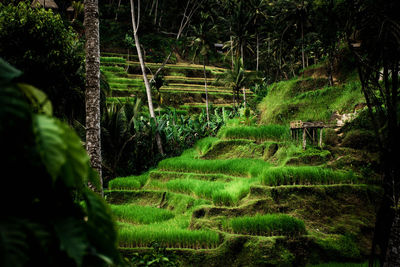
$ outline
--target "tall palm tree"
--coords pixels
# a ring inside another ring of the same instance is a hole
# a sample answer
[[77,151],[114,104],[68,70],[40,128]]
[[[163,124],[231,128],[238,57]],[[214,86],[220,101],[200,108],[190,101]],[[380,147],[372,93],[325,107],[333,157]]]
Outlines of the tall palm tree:
[[260,53],[259,49],[260,41],[260,31],[262,24],[265,24],[265,21],[267,17],[265,13],[264,12],[266,8],[267,4],[264,0],[252,0],[248,2],[250,3],[253,20],[252,23],[254,27],[256,40],[256,71],[260,70],[259,69],[259,57]]
[[225,27],[229,29],[230,38],[229,42],[225,43],[225,48],[230,49],[230,53],[235,55],[235,57],[241,57],[244,63],[244,53],[246,48],[251,49],[248,45],[251,34],[249,28],[253,19],[253,15],[251,11],[249,3],[245,1],[230,0],[226,2],[226,9],[229,15],[221,18],[223,23]]
[[201,54],[203,64],[204,82],[205,91],[206,97],[206,104],[207,124],[209,127],[209,106],[207,84],[207,80],[206,63],[208,60],[208,56],[213,45],[214,33],[216,29],[216,24],[215,26],[213,18],[210,14],[203,12],[200,13],[201,18],[201,22],[196,26],[198,27],[192,26],[193,35],[191,39],[192,39],[191,45],[195,48],[194,58]]
[[239,57],[238,56],[235,60],[233,65],[233,69],[228,69],[221,77],[221,78],[225,86],[232,89],[234,106],[236,103],[236,98],[239,102],[239,98],[240,90],[242,90],[244,99],[243,100],[243,104],[246,105],[245,94],[245,87],[249,84],[252,79],[252,77],[251,73],[246,72],[243,65],[243,60]]
[[86,61],[86,79],[85,83],[86,93],[86,149],[89,155],[91,162],[91,166],[98,172],[101,183],[101,188],[94,188],[94,186],[89,183],[89,187],[103,195],[102,182],[102,174],[101,139],[101,134],[100,121],[101,117],[100,108],[100,58],[99,35],[99,19],[98,0],[85,0],[84,5],[84,19],[86,43],[85,45]]

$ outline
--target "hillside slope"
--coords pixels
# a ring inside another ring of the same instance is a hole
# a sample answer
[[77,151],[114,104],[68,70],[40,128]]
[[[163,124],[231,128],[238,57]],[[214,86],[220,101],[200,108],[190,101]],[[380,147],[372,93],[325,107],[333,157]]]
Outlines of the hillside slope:
[[289,137],[288,127],[277,125],[258,126],[254,125],[245,125],[246,119],[236,119],[220,130],[218,137],[211,137],[200,140],[195,147],[184,152],[181,156],[167,159],[159,163],[158,168],[142,176],[118,178],[111,181],[106,195],[118,222],[120,250],[128,257],[134,253],[150,251],[150,243],[155,242],[167,248],[167,253],[176,253],[182,266],[304,266],[311,263],[334,261],[362,261],[368,255],[374,225],[376,206],[380,198],[380,189],[368,183],[368,178],[352,171],[327,168],[327,164],[332,158],[331,151],[310,147],[305,151]]
[[[190,64],[186,63],[176,63],[172,64],[166,64],[163,70],[163,83],[159,90],[153,89],[153,98],[155,102],[160,108],[165,107],[172,107],[181,111],[180,113],[188,113],[198,112],[201,108],[205,108],[206,103],[205,88],[204,89],[205,81],[203,69],[203,65]],[[139,98],[146,102],[145,88],[139,62],[130,56],[123,54],[105,53],[101,58],[101,69],[107,79],[111,90],[110,95],[106,98],[109,103],[117,101],[125,102],[128,101],[132,102]],[[207,85],[209,104],[213,107],[232,107],[233,102],[232,93],[232,89],[224,86],[223,81],[218,79],[225,70],[225,69],[213,66],[206,66],[207,80]],[[163,64],[160,63],[146,62],[146,66],[149,71],[148,76],[149,80],[153,77],[153,73]],[[246,89],[247,98],[251,98],[253,93],[248,89]]]
[[353,113],[360,107],[365,106],[365,100],[362,94],[359,81],[350,80],[333,86],[328,86],[328,80],[324,78],[298,77],[291,80],[277,83],[269,87],[268,94],[259,105],[260,114],[260,124],[277,123],[287,124],[292,120],[313,121],[319,121],[335,123],[335,119],[334,114],[340,114]]

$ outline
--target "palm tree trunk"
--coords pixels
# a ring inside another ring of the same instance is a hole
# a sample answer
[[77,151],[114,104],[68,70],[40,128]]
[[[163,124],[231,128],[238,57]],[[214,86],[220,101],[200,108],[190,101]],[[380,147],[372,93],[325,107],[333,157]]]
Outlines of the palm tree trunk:
[[[134,0],[130,0],[131,7],[131,11],[133,30],[135,43],[142,72],[143,78],[145,85],[148,104],[150,115],[150,117],[155,119],[155,115],[154,110],[151,93],[151,89],[149,81],[146,73],[146,69],[144,61],[138,36],[137,34],[138,26],[136,22],[135,12],[134,5]],[[156,140],[158,148],[160,154],[164,155],[160,134],[156,133]],[[138,9],[140,13],[140,0],[138,8]]]
[[392,227],[390,233],[389,241],[388,246],[385,263],[384,262],[384,267],[393,267],[400,266],[400,221],[399,212],[398,209],[395,213],[395,217],[393,221]]
[[99,35],[99,21],[98,0],[85,0],[84,5],[84,21],[86,42],[85,47],[86,58],[85,61],[86,74],[85,87],[86,92],[85,96],[86,110],[86,149],[90,158],[91,166],[99,173],[101,188],[96,188],[90,183],[89,187],[103,196],[102,168],[101,145],[101,133],[100,122],[101,118],[100,109],[100,58]]
[[209,110],[208,95],[207,82],[207,78],[205,64],[205,58],[203,55],[203,68],[204,76],[205,86],[206,102],[206,106],[207,122],[207,126],[209,129]]

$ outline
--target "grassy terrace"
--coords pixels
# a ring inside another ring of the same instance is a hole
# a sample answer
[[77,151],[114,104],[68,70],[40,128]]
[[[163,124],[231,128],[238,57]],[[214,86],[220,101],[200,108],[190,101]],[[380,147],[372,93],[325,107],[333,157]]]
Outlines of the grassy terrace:
[[270,125],[261,126],[257,127],[253,126],[239,126],[223,127],[218,133],[218,137],[224,139],[250,139],[258,141],[258,142],[270,140],[285,140],[289,138],[289,128],[286,126],[270,124]]
[[152,207],[148,206],[144,206],[129,204],[122,205],[111,205],[111,209],[114,215],[120,220],[131,223],[144,224],[148,224],[168,220],[174,217],[173,213],[167,210]]
[[[178,75],[175,76],[169,75],[164,76],[164,79],[169,83],[173,82],[178,83],[182,83],[182,82],[186,83],[202,85],[204,86],[204,77],[187,77],[182,74],[181,76],[177,76],[182,73],[174,73]],[[128,74],[128,77],[133,78],[143,79],[143,78],[142,74]],[[216,82],[218,80],[215,78],[207,78],[207,84],[212,84]],[[150,79],[154,76],[149,74],[148,77]]]
[[[109,64],[114,65],[118,65],[123,66],[127,65],[134,66],[140,66],[140,63],[137,61],[131,61],[124,59],[126,58],[118,57],[101,57],[101,63],[102,63],[106,66]],[[203,70],[203,65],[194,64],[186,63],[176,63],[174,64],[166,64],[165,67],[167,69],[171,68],[174,69],[186,69]],[[208,71],[219,72],[221,73],[225,71],[225,70],[226,69],[213,66],[206,66],[206,70]],[[158,68],[163,64],[161,63],[156,63],[146,62],[146,67],[153,68]]]
[[[163,96],[163,100],[166,105],[169,103],[187,111],[181,111],[186,114],[194,112],[198,109],[206,108],[203,98],[204,90],[203,65],[179,63],[181,64],[167,64],[166,68],[168,75],[164,76],[166,84],[159,89]],[[143,94],[145,88],[142,76],[138,67],[140,63],[127,60],[127,56],[123,56],[110,53],[112,54],[104,54],[101,58],[101,69],[106,77],[112,91],[107,103],[114,103],[120,100],[123,103],[135,101],[127,99],[130,97],[136,97],[135,94]],[[232,93],[230,89],[222,86],[222,83],[214,77],[225,69],[215,67],[207,66],[207,70],[210,76],[215,76],[207,79],[208,91],[211,98],[209,104],[218,107],[228,107],[232,106]],[[158,67],[160,63],[148,63],[147,66],[153,69]],[[254,94],[249,90],[245,90],[249,98]],[[137,72],[134,74],[128,74],[128,72]],[[244,93],[240,92],[241,96]]]
[[[270,257],[285,250],[289,257],[272,262],[271,266],[291,266],[296,255],[285,243],[288,236],[294,246],[306,240],[309,245],[304,251],[316,249],[318,255],[332,255],[331,262],[338,257],[356,260],[362,248],[357,244],[358,240],[347,236],[358,236],[366,229],[373,229],[374,222],[373,213],[374,189],[362,184],[364,180],[356,173],[328,168],[328,164],[333,158],[329,151],[311,147],[303,151],[300,145],[290,140],[288,127],[282,124],[244,125],[240,118],[230,122],[220,130],[216,137],[209,137],[198,141],[193,148],[185,151],[181,156],[165,159],[159,163],[156,169],[139,176],[119,177],[109,181],[109,190],[105,192],[115,218],[118,222],[119,244],[126,252],[145,249],[154,241],[165,247],[186,255],[203,255],[198,258],[181,258],[189,265],[210,265],[212,257],[223,258],[237,247],[241,251],[250,250],[255,262],[263,255]],[[184,113],[193,108],[205,108],[201,96],[204,92],[204,79],[201,75],[203,66],[190,64],[167,64],[167,85],[160,88],[164,99],[184,99],[179,106],[185,110],[178,111]],[[143,82],[140,74],[128,74],[125,70],[127,65],[138,67],[136,63],[112,54],[112,58],[102,59],[102,68],[113,91],[143,91]],[[215,99],[219,104],[209,104],[218,107],[231,107],[232,92],[219,85],[217,78],[210,78],[208,88],[211,99]],[[288,81],[295,89],[282,84],[273,86],[271,97],[277,101],[279,93],[275,87],[280,86],[297,93],[296,99],[301,99],[302,93],[297,92],[298,81]],[[263,119],[272,115],[278,104],[265,100],[261,105]],[[119,101],[135,101],[134,97],[109,97],[108,103]],[[207,67],[215,75],[224,69]],[[147,66],[153,69],[160,65],[150,62]],[[190,77],[186,77],[188,70],[197,70],[190,73]],[[321,90],[310,94],[322,94]]]
[[[160,88],[160,91],[170,91],[189,92],[194,92],[205,93],[205,89],[200,87],[196,88],[192,87],[179,86],[179,87],[168,86],[164,86]],[[209,93],[221,93],[225,94],[232,95],[232,94],[231,90],[227,89],[217,89],[209,88],[207,89]],[[252,92],[248,91],[246,91],[246,94],[252,94]]]
[[287,235],[292,236],[305,234],[306,230],[305,225],[303,221],[285,214],[269,214],[265,215],[247,216],[228,219],[223,222],[224,228],[235,233],[255,235],[264,235],[268,236],[279,235]]
[[119,241],[121,246],[126,247],[147,247],[151,242],[156,242],[164,247],[171,248],[209,249],[217,247],[220,243],[220,237],[216,232],[208,230],[192,230],[184,229],[162,225],[153,224],[146,226],[134,226],[129,224],[119,223]]
[[[250,246],[253,252],[259,250],[258,246],[272,248],[282,251],[284,244],[276,241],[289,239],[294,243],[306,240],[320,251],[348,259],[359,255],[359,248],[355,241],[343,235],[343,231],[360,231],[368,225],[372,230],[374,225],[369,208],[373,209],[374,192],[369,186],[360,184],[358,178],[354,173],[334,170],[320,166],[293,166],[279,165],[265,160],[261,154],[259,158],[246,158],[236,157],[225,159],[218,159],[221,153],[236,153],[238,148],[252,150],[257,146],[267,148],[271,141],[263,141],[272,138],[283,148],[290,147],[285,128],[276,125],[264,126],[259,129],[254,126],[240,126],[233,121],[215,137],[205,138],[197,142],[193,148],[185,151],[181,156],[162,160],[156,169],[140,176],[120,177],[111,181],[106,195],[115,217],[118,221],[119,244],[126,252],[144,248],[154,241],[173,251],[206,255],[213,253],[222,257],[227,249],[240,240],[247,240],[243,246]],[[208,257],[204,256],[203,260],[187,259],[190,264],[202,265],[206,264]],[[352,248],[350,252],[342,249],[344,242]],[[364,218],[362,222],[348,216],[360,216]],[[227,150],[222,148],[228,144]]]

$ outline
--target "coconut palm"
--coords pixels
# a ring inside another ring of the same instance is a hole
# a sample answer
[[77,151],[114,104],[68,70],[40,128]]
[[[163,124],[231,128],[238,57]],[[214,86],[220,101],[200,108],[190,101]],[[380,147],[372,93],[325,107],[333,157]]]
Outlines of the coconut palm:
[[260,53],[259,49],[260,43],[260,31],[267,17],[264,11],[265,11],[267,5],[265,1],[263,0],[252,0],[250,1],[249,2],[251,7],[251,11],[253,14],[253,18],[252,25],[254,26],[256,41],[256,71],[260,70],[259,69],[259,57]]
[[202,57],[204,78],[204,83],[206,98],[206,104],[207,124],[209,127],[209,107],[208,98],[207,81],[206,62],[208,62],[208,57],[210,53],[211,49],[213,45],[214,33],[216,29],[216,25],[214,23],[213,17],[208,13],[200,12],[201,21],[196,27],[192,25],[192,31],[191,46],[194,47],[194,55],[193,60],[200,55]]
[[86,95],[86,148],[91,160],[91,165],[99,174],[101,183],[100,188],[95,188],[91,185],[88,185],[93,189],[103,195],[102,184],[102,174],[101,139],[101,134],[100,121],[101,117],[100,106],[100,57],[99,34],[99,19],[98,0],[85,0],[84,5],[85,34],[86,40],[85,48],[86,56],[86,79],[85,83]]
[[244,55],[245,49],[251,50],[251,45],[250,47],[249,42],[251,35],[250,30],[250,26],[253,20],[253,14],[250,7],[249,3],[246,1],[241,1],[231,0],[226,2],[226,8],[227,12],[226,16],[221,18],[222,21],[226,28],[229,29],[230,41],[226,42],[224,46],[232,56],[232,64],[233,66],[234,57],[241,57],[244,63]]
[[239,57],[237,57],[234,62],[233,67],[232,69],[228,69],[220,78],[223,82],[225,86],[232,89],[234,106],[236,103],[236,98],[239,102],[239,98],[240,90],[242,90],[244,99],[243,100],[243,104],[246,105],[245,94],[245,87],[249,85],[250,81],[253,79],[252,74],[253,73],[247,72],[245,70],[243,64],[243,60]]

